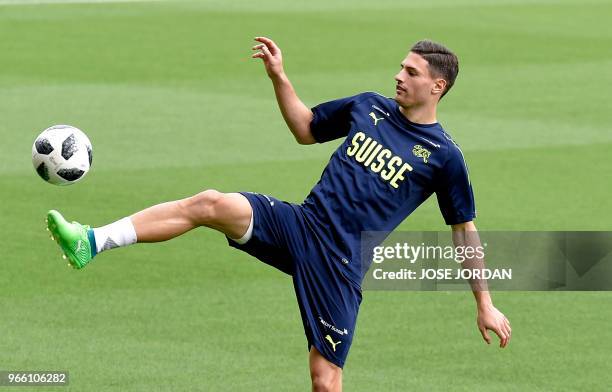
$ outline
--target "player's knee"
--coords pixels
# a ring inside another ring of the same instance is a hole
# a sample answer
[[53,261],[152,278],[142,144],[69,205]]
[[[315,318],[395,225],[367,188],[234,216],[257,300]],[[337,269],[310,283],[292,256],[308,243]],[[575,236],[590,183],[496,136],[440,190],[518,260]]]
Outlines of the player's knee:
[[335,391],[339,390],[338,385],[339,380],[337,375],[333,372],[311,372],[312,388],[313,392],[322,392]]
[[201,225],[205,225],[215,220],[217,214],[218,206],[221,202],[224,196],[224,194],[215,190],[212,189],[206,190],[186,199],[184,199],[179,202],[182,209],[184,209],[186,215],[195,223]]

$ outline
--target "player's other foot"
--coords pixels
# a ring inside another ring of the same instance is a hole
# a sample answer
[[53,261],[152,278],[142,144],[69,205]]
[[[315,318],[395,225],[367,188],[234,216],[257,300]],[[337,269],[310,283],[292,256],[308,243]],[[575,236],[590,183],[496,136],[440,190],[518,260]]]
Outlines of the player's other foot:
[[82,268],[91,261],[96,252],[94,243],[92,245],[93,235],[90,235],[90,227],[76,222],[68,223],[58,211],[52,210],[47,213],[47,227],[51,234],[53,239],[59,244],[64,254],[64,259],[68,259],[71,266],[77,269]]

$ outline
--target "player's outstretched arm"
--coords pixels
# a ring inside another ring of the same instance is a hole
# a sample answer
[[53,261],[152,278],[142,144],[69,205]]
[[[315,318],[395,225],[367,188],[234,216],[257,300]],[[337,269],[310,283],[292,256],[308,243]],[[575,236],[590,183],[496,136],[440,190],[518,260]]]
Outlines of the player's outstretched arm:
[[[509,320],[494,306],[485,280],[476,279],[469,282],[472,288],[477,305],[477,326],[487,344],[491,344],[491,338],[488,333],[488,329],[492,331],[500,338],[500,347],[503,348],[507,346],[511,338],[511,329]],[[452,226],[453,236],[453,241],[456,246],[470,246],[475,248],[481,245],[479,237],[474,223],[470,221]],[[484,260],[475,258],[472,260],[467,260],[462,263],[464,268],[480,269],[484,268]]]
[[303,144],[313,144],[315,141],[310,130],[310,126],[313,116],[312,111],[300,100],[283,70],[282,55],[280,48],[270,39],[265,37],[255,37],[256,41],[261,42],[251,48],[258,51],[251,58],[262,58],[267,73],[273,84],[277,101],[284,119],[295,138],[298,143]]

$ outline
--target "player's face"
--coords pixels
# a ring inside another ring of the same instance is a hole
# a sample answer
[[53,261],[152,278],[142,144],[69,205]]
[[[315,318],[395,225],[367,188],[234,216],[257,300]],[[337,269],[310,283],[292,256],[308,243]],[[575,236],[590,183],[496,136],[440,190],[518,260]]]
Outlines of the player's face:
[[410,51],[407,56],[401,63],[401,70],[395,75],[396,87],[396,94],[394,98],[400,106],[408,107],[425,104],[431,101],[437,101],[438,99],[434,93],[436,85],[436,79],[433,79],[428,68],[428,62],[421,56]]

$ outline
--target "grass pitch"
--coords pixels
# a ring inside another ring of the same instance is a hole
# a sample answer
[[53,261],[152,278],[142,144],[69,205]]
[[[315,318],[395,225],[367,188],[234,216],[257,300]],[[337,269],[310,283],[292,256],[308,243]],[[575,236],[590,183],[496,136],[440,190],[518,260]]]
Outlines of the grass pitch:
[[[0,134],[3,146],[0,162],[1,265],[0,282],[0,370],[70,370],[70,391],[158,391],[178,390],[291,391],[309,389],[306,346],[290,278],[227,246],[222,235],[202,228],[168,243],[135,246],[103,254],[82,272],[63,266],[58,247],[47,238],[43,222],[46,211],[55,207],[71,219],[98,226],[158,202],[181,198],[207,188],[257,191],[299,203],[317,180],[337,142],[316,146],[298,146],[285,127],[261,63],[250,59],[253,36],[269,35],[282,47],[287,72],[302,99],[309,105],[367,90],[393,94],[393,77],[412,42],[425,37],[444,42],[460,56],[461,70],[456,85],[440,106],[439,120],[463,147],[470,169],[477,202],[479,229],[542,230],[610,230],[609,174],[612,170],[609,97],[612,33],[607,19],[612,7],[607,1],[432,1],[426,6],[414,1],[351,2],[315,1],[288,4],[274,0],[252,3],[211,1],[191,2],[0,1]],[[366,292],[351,353],[344,370],[346,391],[428,390],[433,391],[605,391],[610,344],[610,293],[540,292],[493,293],[494,302],[512,321],[513,339],[507,350],[484,344],[475,325],[475,310],[470,293]],[[30,145],[40,130],[60,122],[83,128],[94,144],[94,168],[80,184],[65,188],[49,186],[38,179],[30,163]],[[433,198],[402,224],[399,229],[445,230]]]

